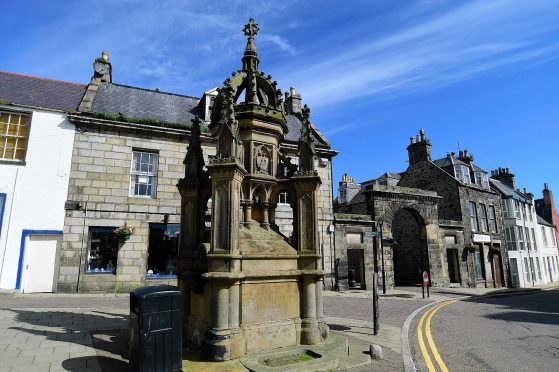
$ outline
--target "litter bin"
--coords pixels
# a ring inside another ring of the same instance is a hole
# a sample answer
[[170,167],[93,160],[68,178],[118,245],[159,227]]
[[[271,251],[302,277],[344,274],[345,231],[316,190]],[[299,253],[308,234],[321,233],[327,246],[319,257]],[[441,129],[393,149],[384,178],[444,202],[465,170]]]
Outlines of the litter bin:
[[160,286],[149,286],[136,289],[130,293],[129,354],[130,371],[146,371],[155,372],[172,371],[170,372],[181,371],[182,357],[182,334],[180,299],[180,291],[178,287],[167,285]]

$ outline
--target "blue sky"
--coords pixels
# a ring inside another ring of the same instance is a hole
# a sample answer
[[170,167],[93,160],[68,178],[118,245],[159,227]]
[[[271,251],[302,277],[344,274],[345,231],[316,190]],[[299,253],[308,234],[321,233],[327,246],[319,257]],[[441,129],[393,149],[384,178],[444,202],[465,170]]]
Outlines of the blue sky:
[[256,41],[261,61],[260,68],[275,78],[283,92],[294,86],[312,110],[312,119],[340,153],[334,160],[335,187],[345,171],[360,181],[376,177],[386,171],[398,172],[406,169],[408,139],[423,127],[432,143],[433,158],[440,158],[459,147],[472,151],[478,165],[488,170],[507,165],[516,175],[518,187],[526,187],[539,198],[545,181],[559,194],[559,60],[559,5],[553,1],[496,0],[460,1],[276,1],[138,1],[134,0],[76,1],[46,1],[4,0],[0,20],[0,32],[4,35],[0,70],[86,83],[92,75],[91,62],[105,49],[112,55],[113,82],[198,96],[204,91],[219,85],[230,72],[239,68],[245,42],[241,30],[249,17],[254,17],[261,29]]

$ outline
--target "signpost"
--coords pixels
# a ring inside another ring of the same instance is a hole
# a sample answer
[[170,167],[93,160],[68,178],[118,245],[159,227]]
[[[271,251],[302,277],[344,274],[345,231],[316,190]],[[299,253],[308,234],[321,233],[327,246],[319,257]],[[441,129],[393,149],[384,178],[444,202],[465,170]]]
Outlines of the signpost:
[[374,271],[373,276],[373,315],[374,331],[374,335],[378,335],[379,323],[379,306],[378,301],[379,297],[378,292],[378,273]]
[[425,288],[427,288],[427,295],[428,299],[430,297],[429,292],[429,276],[427,272],[428,271],[423,271],[422,276],[423,280],[422,281],[422,294],[424,299],[425,297]]

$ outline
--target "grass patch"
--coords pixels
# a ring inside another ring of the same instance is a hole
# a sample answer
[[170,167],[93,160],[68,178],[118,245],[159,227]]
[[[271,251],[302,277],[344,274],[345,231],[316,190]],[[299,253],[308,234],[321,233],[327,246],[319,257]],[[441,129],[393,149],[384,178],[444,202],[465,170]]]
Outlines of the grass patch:
[[302,353],[290,355],[276,357],[272,357],[264,359],[261,363],[266,366],[271,367],[277,367],[300,363],[320,358],[320,355],[314,353],[309,351],[307,351]]

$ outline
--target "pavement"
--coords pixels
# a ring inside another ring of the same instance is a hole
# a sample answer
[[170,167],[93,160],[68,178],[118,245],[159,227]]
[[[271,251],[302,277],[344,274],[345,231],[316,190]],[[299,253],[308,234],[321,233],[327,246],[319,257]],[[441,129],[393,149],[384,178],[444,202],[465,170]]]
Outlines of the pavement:
[[[67,371],[127,371],[129,295],[88,295],[0,293],[0,372]],[[420,287],[397,288],[380,295],[380,328],[378,336],[373,334],[372,317],[372,293],[367,291],[324,292],[324,313],[333,332],[379,345],[383,348],[383,359],[374,361],[372,366],[359,368],[354,371],[376,370],[381,371],[403,371],[401,335],[404,322],[415,309],[435,301],[462,296],[500,296],[540,291],[555,286],[541,286],[536,288],[499,290],[491,289],[431,288],[431,297],[423,300]]]

